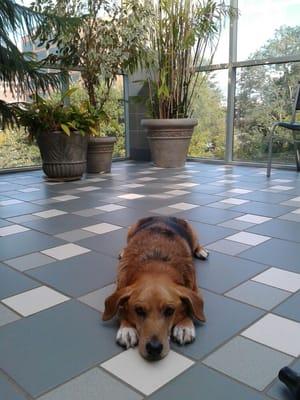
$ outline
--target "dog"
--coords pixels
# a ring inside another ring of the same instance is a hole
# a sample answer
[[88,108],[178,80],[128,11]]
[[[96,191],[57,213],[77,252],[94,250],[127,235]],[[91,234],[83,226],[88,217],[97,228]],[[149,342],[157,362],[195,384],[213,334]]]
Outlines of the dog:
[[127,245],[120,254],[116,291],[105,300],[105,309],[102,317],[103,321],[111,320],[118,312],[120,319],[120,327],[116,336],[117,343],[126,348],[138,346],[140,354],[148,360],[159,360],[168,354],[170,347],[170,338],[180,344],[191,343],[195,338],[195,330],[193,319],[205,322],[203,297],[198,289],[193,261],[193,256],[204,260],[208,257],[208,253],[204,247],[199,244],[197,236],[192,227],[185,220],[173,217],[162,217],[156,216],[142,219],[128,229]]

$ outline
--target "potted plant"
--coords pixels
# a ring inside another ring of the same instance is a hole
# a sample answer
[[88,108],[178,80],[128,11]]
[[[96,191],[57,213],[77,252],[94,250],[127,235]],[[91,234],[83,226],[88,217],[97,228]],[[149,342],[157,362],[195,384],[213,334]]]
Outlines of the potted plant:
[[75,180],[80,178],[86,169],[87,142],[88,136],[96,131],[98,120],[93,111],[88,108],[84,102],[81,106],[69,105],[65,105],[66,99],[74,92],[74,88],[66,92],[58,99],[45,99],[37,95],[32,103],[23,103],[22,107],[18,110],[18,122],[25,127],[29,134],[30,139],[36,140],[40,150],[43,170],[48,178],[55,180]]
[[199,68],[203,64],[211,63],[218,41],[224,18],[234,11],[223,2],[218,2],[211,0],[197,1],[185,0],[158,0],[153,3],[153,13],[154,17],[149,27],[149,49],[148,56],[144,63],[144,69],[149,95],[148,105],[152,119],[142,119],[141,124],[147,131],[147,135],[154,164],[160,167],[182,167],[185,162],[194,127],[197,125],[197,120],[192,118],[193,112],[192,106],[195,95],[195,88],[200,75]]
[[[65,0],[35,0],[33,10],[51,15],[58,15],[62,17],[80,18],[80,23],[72,26],[57,39],[58,50],[56,54],[51,54],[45,61],[71,69],[75,67],[80,70],[82,82],[87,94],[90,105],[100,116],[105,123],[105,114],[109,116],[109,110],[105,110],[105,106],[108,102],[113,85],[120,73],[131,72],[136,69],[145,47],[146,33],[146,17],[149,13],[149,9],[138,0],[128,0],[124,2],[113,2],[109,0],[80,0],[72,2]],[[110,165],[108,166],[109,155],[112,151],[115,139],[111,137],[102,137],[104,133],[99,131],[89,138],[88,149],[88,172],[110,172]],[[49,36],[49,28],[51,32],[51,25],[44,24],[38,33],[41,43],[51,43]],[[97,91],[101,85],[101,96]]]

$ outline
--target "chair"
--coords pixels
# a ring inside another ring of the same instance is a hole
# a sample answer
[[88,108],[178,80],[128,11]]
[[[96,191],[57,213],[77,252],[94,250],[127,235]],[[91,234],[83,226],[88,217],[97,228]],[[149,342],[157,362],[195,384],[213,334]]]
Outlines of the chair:
[[268,154],[267,177],[270,177],[271,173],[272,154],[273,138],[275,131],[277,127],[282,127],[291,130],[293,134],[294,146],[295,150],[296,162],[296,166],[298,173],[300,170],[300,123],[296,123],[296,114],[300,109],[300,82],[299,80],[296,90],[295,94],[295,98],[293,106],[293,110],[291,122],[284,122],[280,121],[273,124],[270,132],[269,143]]

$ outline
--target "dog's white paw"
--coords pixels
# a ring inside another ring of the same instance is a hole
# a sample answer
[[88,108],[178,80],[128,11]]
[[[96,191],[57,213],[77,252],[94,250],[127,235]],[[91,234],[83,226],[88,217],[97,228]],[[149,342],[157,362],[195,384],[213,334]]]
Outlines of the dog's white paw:
[[180,344],[185,344],[193,342],[195,340],[196,334],[194,326],[186,326],[176,325],[173,329],[173,331],[172,336],[175,341]]
[[118,344],[124,347],[127,349],[131,347],[135,347],[138,343],[138,337],[136,329],[131,327],[121,327],[118,331],[117,333],[116,340]]
[[195,251],[194,255],[196,255],[194,256],[200,259],[203,259],[204,260],[208,258],[209,254],[209,252],[203,247],[199,250]]

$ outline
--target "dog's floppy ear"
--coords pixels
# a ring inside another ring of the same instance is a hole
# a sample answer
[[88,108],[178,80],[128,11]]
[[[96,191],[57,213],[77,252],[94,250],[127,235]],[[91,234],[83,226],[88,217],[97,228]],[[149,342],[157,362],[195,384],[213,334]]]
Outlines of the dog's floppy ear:
[[193,317],[202,322],[205,322],[206,320],[204,313],[204,304],[203,299],[200,293],[194,291],[188,288],[180,286],[178,289],[179,295],[182,301],[182,302],[186,304]]
[[132,287],[128,286],[123,288],[116,291],[105,300],[105,308],[104,312],[102,316],[102,320],[105,321],[110,320],[117,312],[120,306],[121,306],[127,301],[130,296],[132,292]]

